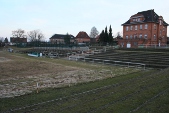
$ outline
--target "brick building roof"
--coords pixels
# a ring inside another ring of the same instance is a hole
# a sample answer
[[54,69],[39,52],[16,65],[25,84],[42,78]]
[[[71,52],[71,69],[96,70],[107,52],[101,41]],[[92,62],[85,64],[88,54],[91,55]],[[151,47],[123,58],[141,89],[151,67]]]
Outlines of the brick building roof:
[[86,38],[90,39],[90,38],[86,32],[82,31],[78,33],[76,37],[77,38]]
[[[140,15],[144,16],[144,21],[138,22],[136,23],[140,23],[143,22],[141,23],[149,22],[160,23],[158,21],[160,16],[159,16],[154,12],[154,8],[153,10],[150,10],[139,12],[137,14],[130,16],[132,17],[138,15],[136,16]],[[131,23],[130,20],[130,18],[128,21],[121,25],[137,24],[135,23]],[[163,25],[168,26],[168,22],[167,24],[164,20],[163,22]]]

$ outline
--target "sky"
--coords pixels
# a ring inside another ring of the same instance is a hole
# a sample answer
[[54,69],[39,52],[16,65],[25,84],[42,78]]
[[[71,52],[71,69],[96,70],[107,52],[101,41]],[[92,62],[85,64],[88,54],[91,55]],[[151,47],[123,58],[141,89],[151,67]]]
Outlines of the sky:
[[[111,24],[113,35],[114,37],[118,32],[122,32],[122,28],[121,24],[125,23],[131,16],[139,12],[148,10],[153,9],[159,15],[163,16],[164,20],[169,24],[169,0],[0,0],[0,37],[8,38],[12,37],[12,31],[19,29],[25,30],[25,34],[30,31],[39,29],[45,36],[45,40],[49,40],[50,37],[55,34],[65,34],[69,33],[75,36],[81,31],[85,31],[89,36],[90,34],[91,28],[95,26],[100,33],[107,26],[109,30],[109,27]],[[169,29],[167,34],[169,37]]]

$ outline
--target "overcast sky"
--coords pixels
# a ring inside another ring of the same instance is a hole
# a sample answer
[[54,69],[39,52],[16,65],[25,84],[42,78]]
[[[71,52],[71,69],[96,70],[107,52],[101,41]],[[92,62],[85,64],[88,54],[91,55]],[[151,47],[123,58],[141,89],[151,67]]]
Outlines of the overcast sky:
[[[47,40],[54,34],[64,34],[68,33],[76,36],[79,31],[85,31],[89,35],[92,27],[95,26],[100,33],[107,26],[112,26],[113,34],[114,36],[118,32],[122,32],[122,28],[121,24],[127,21],[130,17],[138,12],[144,11],[152,9],[159,15],[163,16],[164,20],[169,24],[169,0],[0,0],[0,37],[8,37],[8,38],[12,36],[12,31],[20,28],[26,31],[26,33],[32,30],[36,30],[37,29],[41,30]],[[169,37],[169,33],[168,34]]]

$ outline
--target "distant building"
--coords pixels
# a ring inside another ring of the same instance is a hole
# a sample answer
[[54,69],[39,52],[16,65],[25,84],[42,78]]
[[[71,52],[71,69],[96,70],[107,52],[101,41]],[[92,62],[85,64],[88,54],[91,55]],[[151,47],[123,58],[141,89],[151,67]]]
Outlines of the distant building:
[[[50,42],[54,44],[55,43],[60,44],[58,43],[63,44],[64,44],[64,37],[68,35],[59,34],[55,34],[50,38]],[[69,35],[70,37],[70,41],[71,43],[75,42],[75,37],[73,35]]]
[[86,32],[82,31],[80,32],[79,32],[75,38],[78,43],[90,43],[90,38]]
[[10,45],[15,45],[19,43],[27,43],[27,38],[18,38],[10,37]]
[[139,12],[138,13],[131,16],[128,21],[123,24],[122,23],[123,29],[123,39],[116,39],[118,40],[118,44],[122,47],[127,48],[133,47],[137,47],[140,45],[148,45],[152,46],[155,45],[159,46],[166,45],[167,43],[167,27],[168,25],[164,20],[162,16],[158,16],[154,11],[155,10],[149,10],[145,11]]
[[98,35],[94,38],[90,38],[90,42],[93,43],[97,43],[99,39],[100,35]]

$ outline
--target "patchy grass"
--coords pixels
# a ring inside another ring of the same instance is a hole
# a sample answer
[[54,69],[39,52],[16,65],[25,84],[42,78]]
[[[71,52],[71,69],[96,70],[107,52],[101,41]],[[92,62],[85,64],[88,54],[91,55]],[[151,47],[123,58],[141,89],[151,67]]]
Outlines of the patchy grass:
[[[1,71],[0,80],[0,97],[3,98],[8,97],[12,97],[26,94],[31,92],[35,90],[36,88],[36,84],[38,83],[40,89],[44,88],[59,87],[63,87],[78,84],[76,83],[80,83],[99,80],[113,77],[123,75],[127,73],[130,73],[140,71],[139,69],[126,68],[109,66],[93,64],[92,65],[88,64],[90,63],[76,62],[60,59],[38,58],[30,57],[26,55],[22,54],[11,53],[5,52],[1,52],[1,56],[0,57],[2,58],[0,64],[0,73]],[[3,60],[5,59],[3,58],[7,59],[9,60]]]
[[[165,113],[169,112],[168,106],[169,84],[168,85],[169,77],[169,69],[161,70],[162,71],[154,70],[143,70],[128,68],[109,66],[79,62],[76,62],[59,59],[39,58],[35,58],[20,54],[14,54],[4,53],[0,55],[6,58],[11,59],[11,61],[0,63],[1,69],[6,70],[10,67],[10,71],[14,71],[15,76],[13,76],[11,72],[3,73],[0,77],[3,77],[0,80],[0,91],[4,91],[2,96],[11,97],[9,98],[0,98],[0,112],[28,112],[37,113],[46,112],[71,113],[78,112],[82,113],[87,112],[97,112],[99,113],[108,112],[106,113],[113,112],[161,112]],[[36,93],[36,85],[37,81],[40,85],[39,93]],[[15,96],[16,92],[20,92],[20,94],[16,95]],[[11,62],[15,67],[9,65]]]

